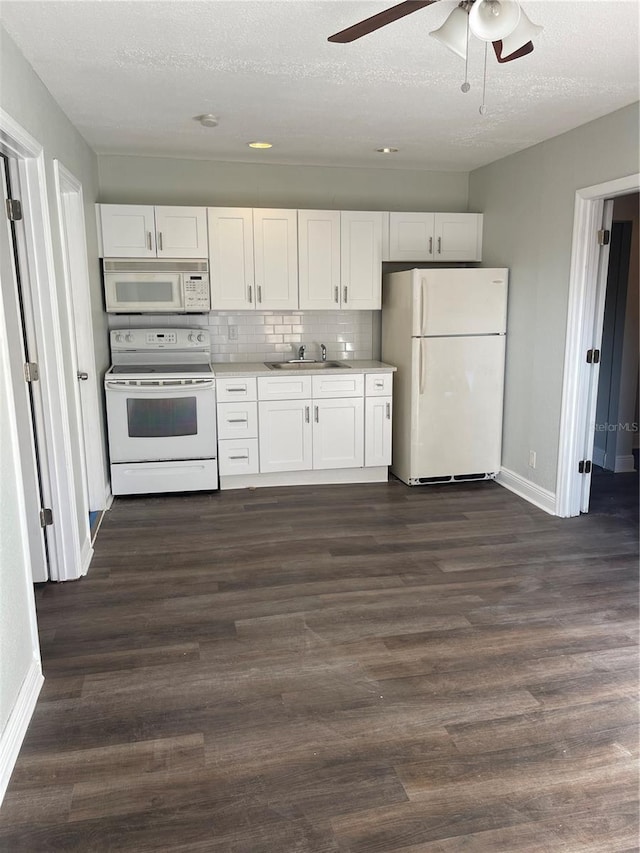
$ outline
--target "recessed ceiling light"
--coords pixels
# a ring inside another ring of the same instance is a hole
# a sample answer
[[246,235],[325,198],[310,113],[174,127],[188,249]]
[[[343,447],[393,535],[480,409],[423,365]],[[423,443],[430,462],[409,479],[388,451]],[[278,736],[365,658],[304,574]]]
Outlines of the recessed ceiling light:
[[397,153],[399,149],[394,147],[382,147],[377,149],[376,148],[376,152],[386,154]]
[[256,149],[269,149],[273,147],[271,143],[267,142],[259,141],[255,141],[247,143],[249,147]]
[[207,127],[213,127],[217,126],[219,122],[219,118],[212,114],[204,114],[195,117],[195,120],[199,121],[202,126]]

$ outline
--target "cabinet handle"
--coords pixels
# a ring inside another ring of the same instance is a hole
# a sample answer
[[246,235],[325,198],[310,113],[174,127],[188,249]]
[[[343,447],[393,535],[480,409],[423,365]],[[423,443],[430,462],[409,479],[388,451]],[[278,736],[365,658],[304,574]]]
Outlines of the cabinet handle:
[[438,254],[441,254],[441,241],[442,243],[441,237],[438,237],[438,245],[437,250]]
[[158,247],[159,251],[163,251],[163,243],[162,232],[158,232]]
[[314,418],[316,423],[319,423],[319,408],[316,404],[316,406],[314,406]]
[[246,387],[229,387],[225,390],[227,390],[227,392],[239,392],[243,393],[247,391]]
[[259,284],[257,288],[258,294],[258,303],[262,303],[262,286],[260,285]]
[[149,251],[153,250],[152,249],[152,234],[150,230],[148,233],[147,231],[147,243]]
[[387,420],[390,420],[391,416],[391,407],[389,402],[387,402],[386,405],[386,416]]
[[308,423],[310,422],[310,411],[309,406],[305,406],[305,422]]
[[251,305],[253,302],[253,292],[252,287],[250,284],[248,287],[248,300]]
[[384,382],[382,381],[375,381],[375,387],[379,388],[383,388],[384,386]]
[[429,240],[429,249],[428,251],[429,255],[433,255],[433,237],[430,237]]
[[343,298],[344,304],[347,304],[348,300],[348,288],[345,284],[343,291]]
[[337,285],[335,288],[335,294],[334,299],[336,304],[339,304],[339,288]]
[[236,455],[227,457],[231,460],[247,460],[249,459],[248,455]]
[[228,420],[227,418],[227,423],[248,423],[248,419],[246,418],[239,418],[233,419],[229,418]]

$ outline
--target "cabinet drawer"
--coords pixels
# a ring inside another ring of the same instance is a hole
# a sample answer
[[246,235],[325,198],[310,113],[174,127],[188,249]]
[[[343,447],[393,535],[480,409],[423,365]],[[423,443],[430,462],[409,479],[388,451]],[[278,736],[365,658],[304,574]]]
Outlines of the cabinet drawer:
[[258,438],[250,438],[245,440],[241,439],[228,439],[220,440],[218,444],[219,468],[219,474],[222,476],[242,474],[255,474],[259,472],[258,449]]
[[258,423],[257,418],[257,402],[240,402],[219,403],[217,408],[218,424],[218,434],[220,439],[245,438],[257,438]]
[[311,376],[295,376],[258,377],[258,392],[259,400],[288,400],[309,398],[311,395]]
[[240,400],[257,401],[257,386],[255,377],[242,377],[233,379],[216,378],[217,396],[218,402],[226,402]]
[[347,376],[345,370],[345,374],[337,375],[324,375],[312,377],[312,393],[314,398],[329,398],[352,397],[360,396],[364,394],[364,375],[361,373],[352,373],[350,370]]
[[367,374],[365,377],[365,392],[366,396],[390,396],[392,392],[393,373],[385,373],[383,374]]

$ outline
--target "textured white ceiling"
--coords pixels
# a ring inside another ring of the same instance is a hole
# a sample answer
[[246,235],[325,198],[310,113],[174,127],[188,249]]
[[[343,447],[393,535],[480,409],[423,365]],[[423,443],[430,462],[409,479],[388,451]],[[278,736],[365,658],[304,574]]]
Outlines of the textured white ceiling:
[[[276,163],[363,166],[444,170],[470,170],[568,130],[638,100],[638,0],[523,0],[523,7],[533,21],[545,27],[531,55],[500,67],[489,54],[485,117],[480,115],[484,45],[472,38],[470,54],[471,92],[461,94],[465,63],[428,36],[456,6],[456,0],[443,0],[348,45],[328,44],[328,35],[395,4],[393,0],[350,2],[346,0],[168,0],[64,0],[4,0],[0,4],[0,20],[68,116],[96,152]],[[203,129],[192,117],[210,111],[221,118],[217,128]],[[248,150],[247,141],[265,138],[275,145],[269,152]],[[399,154],[383,156],[374,151],[384,145],[399,147]]]

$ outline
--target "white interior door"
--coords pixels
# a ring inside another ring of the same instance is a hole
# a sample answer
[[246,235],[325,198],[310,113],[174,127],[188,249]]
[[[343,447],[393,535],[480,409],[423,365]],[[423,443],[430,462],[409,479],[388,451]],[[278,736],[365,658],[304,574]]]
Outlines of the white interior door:
[[498,472],[501,461],[501,453],[505,336],[489,336],[426,338],[414,340],[413,367],[418,393],[412,421],[412,477],[437,477]]
[[[24,319],[22,315],[18,262],[15,254],[11,225],[6,216],[2,216],[0,230],[0,276],[2,305],[4,317],[16,421],[20,468],[24,498],[29,545],[29,559],[34,583],[46,581],[49,576],[45,534],[40,522],[40,511],[44,504],[41,492],[41,483],[38,456],[45,449],[36,441],[35,422],[30,385],[25,380],[24,365],[29,359],[24,332]],[[3,194],[3,208],[9,195],[6,163],[4,158],[0,158],[0,172]],[[2,406],[6,404],[8,391],[3,394]],[[9,440],[3,435],[2,441]]]

